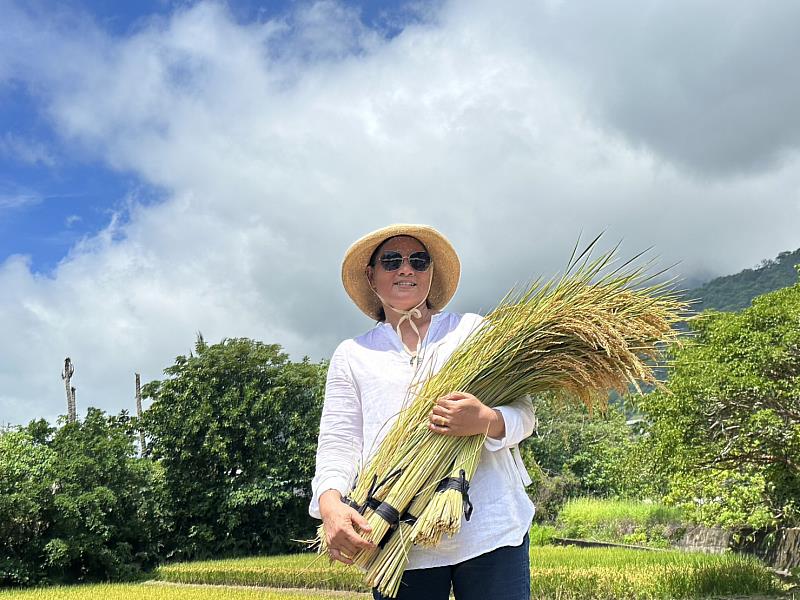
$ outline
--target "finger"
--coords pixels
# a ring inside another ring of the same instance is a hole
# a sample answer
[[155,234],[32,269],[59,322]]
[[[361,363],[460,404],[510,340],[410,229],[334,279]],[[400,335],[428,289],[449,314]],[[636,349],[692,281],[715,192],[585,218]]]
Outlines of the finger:
[[344,542],[349,546],[345,549],[351,548],[353,552],[348,551],[348,554],[352,554],[361,549],[369,550],[375,547],[374,543],[363,538],[353,531],[352,533],[348,533],[347,538]]
[[429,421],[435,424],[446,424],[447,421],[451,420],[454,415],[448,411],[442,410],[437,411],[431,411],[428,416]]
[[336,545],[339,547],[346,546],[342,549],[351,555],[361,549],[370,549],[375,547],[374,543],[359,535],[352,526],[342,531],[342,536],[339,541],[342,542]]
[[437,402],[437,406],[444,409],[452,411],[454,409],[458,407],[459,402],[460,398],[458,399],[454,399],[440,398]]
[[351,520],[354,524],[358,526],[361,531],[368,533],[372,532],[372,528],[366,518],[355,510],[356,509],[351,509]]
[[429,418],[429,422],[437,426],[447,428],[450,424],[450,420],[446,417],[438,415],[431,415]]
[[450,425],[450,419],[436,415],[430,418],[430,422],[439,427],[444,427],[446,430]]
[[353,564],[353,560],[343,554],[337,549],[329,549],[329,554],[331,561],[336,560],[348,565]]
[[451,433],[449,427],[445,427],[433,424],[434,423],[429,423],[428,428],[431,431],[444,435],[450,435]]
[[436,405],[431,412],[432,415],[436,415],[444,417],[449,417],[453,414],[450,409],[442,406]]
[[355,555],[359,550],[356,544],[353,543],[351,539],[342,539],[337,545],[337,549],[342,553],[347,555],[351,557]]

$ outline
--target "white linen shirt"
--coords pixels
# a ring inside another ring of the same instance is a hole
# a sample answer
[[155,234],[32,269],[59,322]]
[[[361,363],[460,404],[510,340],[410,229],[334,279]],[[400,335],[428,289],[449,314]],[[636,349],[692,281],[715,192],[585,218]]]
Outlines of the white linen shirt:
[[[319,497],[325,490],[336,489],[344,496],[352,490],[357,474],[376,451],[401,410],[410,403],[409,386],[422,374],[432,374],[438,371],[450,355],[484,319],[478,314],[437,313],[433,315],[427,334],[420,345],[418,366],[414,367],[397,334],[389,323],[380,323],[363,335],[343,341],[336,349],[330,360],[321,421],[309,514],[320,520]],[[524,488],[531,481],[515,447],[533,432],[535,417],[531,399],[527,396],[499,409],[505,421],[505,436],[501,439],[486,439],[475,475],[470,482],[469,494],[474,510],[469,521],[463,519],[460,531],[454,537],[444,536],[440,544],[434,548],[413,546],[409,554],[408,570],[455,564],[503,546],[519,546],[530,526],[535,509]]]

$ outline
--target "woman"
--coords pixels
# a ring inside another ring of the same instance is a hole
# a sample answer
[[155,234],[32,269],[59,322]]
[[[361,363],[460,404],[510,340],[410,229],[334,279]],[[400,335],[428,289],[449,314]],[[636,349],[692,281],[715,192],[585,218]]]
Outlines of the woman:
[[[483,320],[479,315],[441,312],[457,289],[460,272],[459,258],[449,241],[435,229],[422,225],[394,225],[372,232],[354,243],[346,252],[342,268],[343,285],[351,298],[362,311],[379,323],[361,336],[341,342],[330,359],[309,514],[323,521],[330,557],[348,565],[357,550],[373,546],[354,529],[370,530],[365,518],[341,499],[353,488],[357,473],[377,449],[399,411],[407,404],[409,385],[423,373],[437,372],[453,351]],[[452,585],[456,600],[518,600],[529,597],[528,530],[535,510],[524,489],[530,481],[515,446],[532,432],[535,420],[530,398],[523,398],[510,405],[491,409],[473,395],[455,390],[437,401],[429,416],[429,429],[439,435],[464,436],[488,433],[469,493],[475,510],[456,536],[444,538],[436,548],[412,547],[398,599],[447,600]],[[383,597],[374,589],[374,599]]]

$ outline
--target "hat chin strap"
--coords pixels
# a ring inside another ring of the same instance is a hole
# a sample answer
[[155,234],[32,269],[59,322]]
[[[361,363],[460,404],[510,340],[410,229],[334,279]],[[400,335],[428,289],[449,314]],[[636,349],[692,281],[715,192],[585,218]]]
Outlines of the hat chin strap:
[[[411,357],[411,365],[417,361],[419,346],[421,342],[421,336],[418,328],[411,317],[422,319],[422,314],[419,308],[422,304],[426,302],[432,286],[433,274],[433,264],[431,262],[429,283],[427,292],[422,301],[412,308],[408,310],[400,309],[396,308],[390,304],[381,296],[370,281],[370,287],[383,305],[395,312],[402,315],[395,328],[397,334],[404,349]],[[400,330],[400,326],[405,322],[409,322],[408,323],[417,336],[418,340],[416,349],[412,350],[404,343]]]

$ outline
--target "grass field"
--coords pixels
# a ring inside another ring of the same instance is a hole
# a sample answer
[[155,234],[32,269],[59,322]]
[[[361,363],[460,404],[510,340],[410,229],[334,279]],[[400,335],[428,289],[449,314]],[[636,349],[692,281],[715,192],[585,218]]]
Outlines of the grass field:
[[[777,594],[781,588],[774,576],[756,560],[736,555],[712,555],[672,551],[648,552],[620,549],[531,546],[532,593],[534,597],[573,599],[619,598],[652,599],[695,598],[714,596]],[[357,571],[340,566],[332,566],[312,555],[298,555],[187,563],[161,567],[155,575],[161,580],[186,583],[259,585],[273,587],[301,587],[361,591],[366,591]]]
[[599,540],[619,543],[645,545],[656,547],[668,547],[684,530],[685,526],[682,522],[682,514],[679,509],[654,503],[586,498],[579,498],[567,502],[558,515],[557,523],[558,535],[562,537]]
[[287,591],[235,589],[225,589],[213,587],[178,587],[167,584],[154,585],[144,584],[101,584],[42,588],[19,591],[0,591],[0,600],[222,600],[365,600],[365,594],[319,593],[308,591]]
[[339,563],[331,565],[326,557],[319,557],[313,553],[208,561],[174,564],[160,567],[155,573],[155,577],[160,580],[181,583],[228,584],[255,586],[303,588],[312,588],[326,590],[368,591],[362,581],[361,574],[354,568],[349,568]]
[[[560,547],[531,545],[531,598],[554,600],[670,600],[682,598],[737,598],[775,596],[783,590],[779,581],[757,560],[732,554],[712,555],[671,551],[638,551],[626,549]],[[213,600],[350,600],[370,598],[358,572],[341,564],[330,565],[326,559],[310,554],[291,555],[182,563],[163,566],[152,575],[160,581],[134,584],[88,585],[0,591],[0,600]],[[235,586],[260,586],[273,589],[249,589]]]

